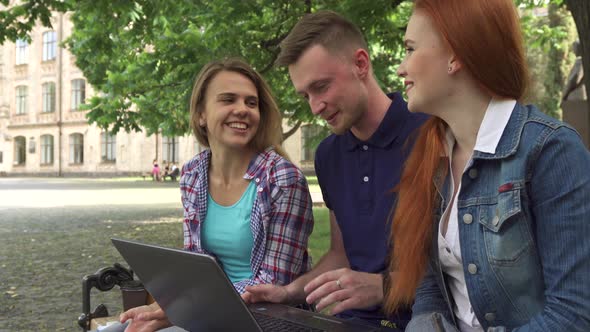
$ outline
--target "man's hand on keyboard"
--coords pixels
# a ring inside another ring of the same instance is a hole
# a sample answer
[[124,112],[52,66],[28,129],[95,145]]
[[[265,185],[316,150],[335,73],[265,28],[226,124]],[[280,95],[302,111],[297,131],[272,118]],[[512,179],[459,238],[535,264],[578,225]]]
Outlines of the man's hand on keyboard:
[[337,314],[345,310],[365,308],[382,303],[383,297],[383,283],[381,275],[354,271],[348,268],[344,268],[323,273],[308,283],[303,290],[308,294],[306,301],[311,304],[315,302],[318,312],[333,304],[337,303],[330,311],[331,314]]

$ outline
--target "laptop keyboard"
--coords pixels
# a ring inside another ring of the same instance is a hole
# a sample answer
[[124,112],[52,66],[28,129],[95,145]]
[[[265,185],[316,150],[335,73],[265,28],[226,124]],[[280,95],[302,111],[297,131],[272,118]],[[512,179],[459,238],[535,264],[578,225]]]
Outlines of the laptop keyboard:
[[292,331],[299,332],[297,331],[316,332],[322,332],[326,330],[314,328],[282,319],[263,314],[255,311],[252,311],[253,316],[264,331],[278,332],[283,331],[291,332]]

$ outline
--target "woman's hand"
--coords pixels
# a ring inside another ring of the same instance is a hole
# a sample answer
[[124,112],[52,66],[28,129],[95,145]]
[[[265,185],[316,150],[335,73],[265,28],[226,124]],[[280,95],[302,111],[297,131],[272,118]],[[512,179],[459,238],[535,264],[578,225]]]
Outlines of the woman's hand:
[[168,327],[172,325],[164,312],[156,302],[154,303],[130,309],[120,315],[120,322],[123,323],[131,318],[131,322],[125,331],[128,332],[149,332],[156,331],[160,329]]

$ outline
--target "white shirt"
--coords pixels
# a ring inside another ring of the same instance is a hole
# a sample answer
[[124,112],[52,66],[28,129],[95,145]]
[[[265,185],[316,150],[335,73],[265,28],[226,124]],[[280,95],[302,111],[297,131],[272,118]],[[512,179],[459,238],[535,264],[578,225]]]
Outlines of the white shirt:
[[[451,195],[454,199],[452,204],[447,207],[439,223],[438,242],[438,251],[443,272],[447,275],[448,285],[455,304],[453,309],[459,324],[459,329],[463,332],[484,331],[473,311],[468,295],[462,263],[461,248],[458,231],[458,224],[459,220],[456,195],[453,191],[455,179],[450,171],[451,185]],[[495,153],[498,144],[515,106],[516,100],[499,100],[491,99],[479,129],[474,150],[492,154]],[[449,159],[449,169],[451,169],[452,155],[455,139],[451,131],[447,130],[446,135]],[[446,235],[443,236],[442,231],[443,223],[447,214],[449,215]],[[474,163],[471,156],[463,172],[464,173]],[[461,183],[459,183],[457,192],[461,192]]]

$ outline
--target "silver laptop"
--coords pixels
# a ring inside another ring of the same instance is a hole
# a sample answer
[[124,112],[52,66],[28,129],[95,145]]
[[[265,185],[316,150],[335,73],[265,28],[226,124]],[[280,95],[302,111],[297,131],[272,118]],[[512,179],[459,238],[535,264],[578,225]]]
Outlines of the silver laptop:
[[188,331],[335,331],[378,331],[379,328],[291,307],[286,305],[265,303],[261,304],[246,305],[214,258],[210,256],[186,251],[145,244],[133,241],[113,238],[112,242],[150,293],[166,313],[171,323]]

